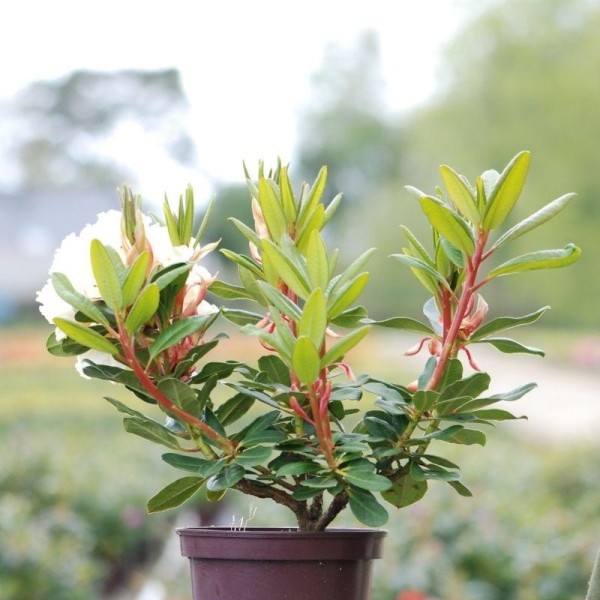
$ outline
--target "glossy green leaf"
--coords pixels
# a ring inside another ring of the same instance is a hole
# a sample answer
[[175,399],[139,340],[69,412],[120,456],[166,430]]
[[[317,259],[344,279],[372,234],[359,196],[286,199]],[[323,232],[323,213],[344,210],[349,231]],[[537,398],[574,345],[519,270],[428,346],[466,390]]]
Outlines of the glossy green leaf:
[[353,331],[336,342],[326,353],[321,360],[321,368],[324,368],[331,364],[336,362],[349,351],[357,345],[366,335],[370,331],[370,326],[364,326]]
[[280,201],[274,188],[274,183],[265,178],[260,178],[258,185],[259,193],[259,201],[260,205],[266,225],[272,240],[278,243],[283,235],[287,230],[287,222]]
[[266,465],[273,451],[271,447],[263,446],[253,446],[253,447],[246,449],[235,457],[235,462],[240,465],[246,468],[251,468],[260,465]]
[[325,333],[327,326],[327,310],[325,297],[322,289],[317,287],[308,298],[302,311],[302,315],[298,323],[298,333],[299,337],[304,336],[308,337],[312,342],[315,348],[320,349],[323,343]]
[[276,476],[280,477],[289,476],[297,476],[316,472],[321,468],[317,463],[310,461],[296,461],[294,462],[288,462],[282,465],[276,472]]
[[268,430],[253,431],[244,437],[243,442],[244,447],[249,448],[253,446],[264,444],[271,445],[277,444],[287,439],[284,433],[276,429],[266,429]]
[[413,402],[416,409],[422,412],[428,411],[433,408],[440,395],[439,393],[431,390],[426,391],[424,390],[418,390],[413,396]]
[[71,339],[85,347],[112,355],[119,355],[119,349],[109,340],[94,330],[74,322],[59,318],[54,318],[53,323]]
[[525,151],[518,154],[514,157],[500,175],[489,193],[486,190],[487,196],[487,204],[485,210],[483,222],[483,228],[487,231],[495,229],[501,225],[506,219],[516,203],[522,191],[528,171],[530,160],[530,153]]
[[514,401],[519,399],[537,387],[536,383],[531,382],[524,385],[518,387],[508,392],[496,394],[492,396],[490,396],[489,400],[500,401]]
[[114,406],[118,411],[124,414],[128,414],[128,415],[142,419],[147,418],[143,414],[136,410],[132,409],[123,403],[110,397],[104,397],[104,399]]
[[221,312],[224,318],[228,321],[236,325],[241,327],[248,324],[253,325],[262,320],[263,316],[253,312],[237,309],[224,308]]
[[369,279],[369,272],[364,272],[342,286],[338,288],[337,286],[333,289],[328,299],[328,318],[333,319],[351,306],[361,295]]
[[158,389],[173,402],[177,406],[189,414],[198,416],[200,410],[200,406],[196,392],[190,386],[179,380],[172,378],[160,380],[158,384]]
[[473,415],[480,419],[488,421],[503,421],[510,420],[527,419],[524,416],[518,417],[507,411],[500,409],[483,409],[483,410],[474,411]]
[[453,202],[462,215],[468,219],[471,223],[478,224],[480,221],[480,216],[477,208],[476,201],[470,189],[455,171],[448,166],[442,165],[440,168],[441,175],[450,197]]
[[180,450],[180,446],[176,437],[171,434],[167,429],[155,421],[145,418],[143,419],[135,417],[128,417],[123,420],[124,429],[128,432],[158,444],[166,446],[172,449]]
[[148,349],[150,354],[150,360],[152,360],[162,352],[167,349],[179,343],[186,337],[192,335],[207,326],[217,315],[201,316],[188,317],[174,323],[158,335]]
[[238,254],[227,249],[221,249],[220,252],[230,260],[238,265],[251,271],[254,275],[260,279],[265,279],[265,275],[261,270],[251,259],[246,256]]
[[160,271],[153,275],[151,282],[156,283],[161,291],[177,281],[178,283],[186,278],[191,268],[191,264],[184,263],[180,264],[172,265]]
[[171,466],[180,470],[197,474],[199,474],[201,469],[206,466],[206,459],[204,459],[194,456],[172,453],[167,453],[162,455],[162,460]]
[[507,338],[488,338],[474,342],[475,343],[489,343],[501,352],[509,354],[516,353],[522,353],[541,356],[545,356],[545,352],[542,350],[537,348],[525,346],[514,340]]
[[349,505],[352,512],[358,521],[369,527],[378,527],[384,525],[388,519],[388,514],[385,508],[379,503],[371,492],[357,487],[352,486],[348,489],[349,501]]
[[392,483],[388,478],[373,472],[373,469],[357,467],[350,467],[343,470],[345,480],[352,485],[365,490],[376,491],[384,491],[389,489],[392,487]]
[[90,300],[86,296],[75,290],[67,276],[61,273],[52,273],[51,278],[52,284],[58,296],[63,300],[88,317],[92,322],[100,324],[109,328],[109,322],[100,309]]
[[206,484],[208,491],[215,492],[233,487],[237,483],[245,476],[245,469],[240,465],[236,464],[232,464],[213,476],[209,478]]
[[473,333],[470,338],[470,342],[474,342],[482,339],[492,334],[519,326],[529,324],[535,322],[546,312],[551,308],[547,306],[529,314],[521,317],[503,317],[497,318],[482,326]]
[[467,222],[447,207],[430,197],[425,197],[420,200],[421,206],[432,226],[438,232],[455,246],[470,256],[474,253],[475,245],[475,240],[473,232]]
[[470,397],[475,398],[488,389],[490,384],[490,377],[487,373],[479,372],[453,383],[443,390],[440,397],[440,401],[448,400],[463,397]]
[[135,261],[128,270],[124,282],[122,291],[123,297],[123,301],[125,308],[132,305],[146,280],[150,263],[150,255],[148,251],[144,251],[137,257]]
[[312,215],[301,228],[297,238],[297,246],[300,252],[306,254],[311,235],[315,231],[321,231],[324,225],[325,215],[325,210],[323,205],[319,204],[313,212]]
[[329,281],[329,268],[327,251],[323,240],[318,230],[313,230],[309,238],[306,255],[307,263],[307,269],[310,282],[313,288],[321,288],[326,291]]
[[330,320],[332,324],[340,327],[349,328],[353,328],[363,323],[363,320],[367,320],[368,316],[367,310],[362,306],[357,306],[344,311],[333,319]]
[[160,292],[156,283],[152,283],[147,286],[137,298],[128,314],[125,322],[125,326],[129,334],[134,334],[154,316],[158,309],[160,301]]
[[216,415],[223,426],[225,427],[237,421],[247,413],[253,405],[255,400],[252,398],[241,394],[237,394],[225,402],[216,410]]
[[494,249],[513,241],[519,237],[538,227],[551,219],[563,210],[571,201],[577,195],[573,193],[568,193],[548,204],[538,211],[513,227],[498,239],[493,246]]
[[417,381],[418,390],[424,390],[429,383],[432,377],[434,372],[437,365],[437,356],[430,356],[427,361],[423,370]]
[[488,277],[492,278],[505,275],[535,270],[545,269],[560,268],[568,266],[576,262],[580,258],[581,250],[573,244],[569,244],[563,249],[540,251],[531,253],[517,257],[502,264],[489,272]]
[[249,227],[239,220],[231,216],[228,220],[233,223],[238,230],[252,243],[259,247],[260,245],[260,239],[254,230]]
[[263,254],[272,264],[279,277],[292,291],[303,299],[306,299],[310,293],[310,286],[308,282],[308,276],[303,272],[276,246],[268,240],[263,240],[262,248]]
[[292,361],[295,374],[302,383],[306,385],[312,385],[318,379],[320,370],[320,362],[319,353],[311,339],[305,336],[300,336],[295,344],[292,356]]
[[432,259],[425,248],[411,231],[405,226],[400,226],[411,247],[412,253],[432,267],[435,267],[434,263]]
[[184,477],[173,482],[164,488],[157,494],[149,500],[147,507],[149,513],[154,513],[178,507],[197,493],[203,485],[205,480],[198,477]]
[[102,298],[108,307],[117,312],[124,308],[123,297],[119,277],[112,260],[105,246],[99,240],[95,239],[91,241],[90,254],[93,274],[100,293]]
[[460,496],[467,497],[472,497],[473,495],[472,493],[465,485],[458,481],[449,481],[448,483]]
[[427,480],[418,481],[414,479],[408,473],[395,480],[391,488],[381,494],[383,499],[397,508],[402,508],[413,504],[421,499],[427,491],[428,487]]
[[343,195],[340,193],[335,196],[327,206],[324,213],[324,220],[323,225],[326,225],[331,219],[337,211],[342,200]]

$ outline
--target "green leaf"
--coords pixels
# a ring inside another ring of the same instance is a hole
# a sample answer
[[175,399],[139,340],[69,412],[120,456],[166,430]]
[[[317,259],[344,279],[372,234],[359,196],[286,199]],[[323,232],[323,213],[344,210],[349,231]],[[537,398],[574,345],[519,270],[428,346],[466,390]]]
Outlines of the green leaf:
[[457,444],[468,445],[479,444],[477,445],[485,446],[486,442],[486,437],[481,431],[475,430],[466,429],[462,428],[461,430],[456,432],[454,435],[447,439],[445,441]]
[[434,229],[455,246],[463,251],[469,256],[473,255],[475,247],[475,241],[473,232],[467,222],[461,217],[435,199],[429,197],[425,197],[420,200],[421,206],[431,224]]
[[514,340],[507,338],[488,338],[474,342],[475,344],[485,343],[489,343],[501,352],[509,354],[516,353],[522,353],[541,356],[545,356],[545,352],[542,350],[537,348],[525,346]]
[[562,211],[571,201],[577,195],[573,193],[569,193],[564,195],[550,203],[529,217],[519,223],[513,227],[498,239],[493,246],[492,249],[498,248],[512,241],[545,223]]
[[427,480],[418,481],[413,479],[408,473],[394,481],[392,487],[381,494],[383,499],[397,508],[402,508],[413,504],[422,498],[427,491],[428,487]]
[[171,453],[166,453],[161,456],[162,460],[171,466],[180,470],[197,474],[199,474],[201,469],[205,468],[208,461],[204,459],[193,456]]
[[[413,270],[421,271],[435,280],[439,281],[446,288],[450,291],[450,286],[444,277],[437,270],[427,263],[420,259],[404,254],[394,254],[389,256],[398,260],[409,267]],[[429,286],[422,282],[431,293],[438,293],[434,285],[431,290]]]
[[531,391],[537,387],[537,383],[529,383],[518,387],[508,392],[496,394],[492,396],[490,396],[489,400],[500,401],[515,401],[521,398]]
[[480,221],[480,217],[475,200],[470,189],[455,171],[448,166],[442,165],[440,168],[441,175],[450,197],[457,208],[471,223],[478,224]]
[[460,496],[467,497],[472,497],[473,495],[472,493],[465,485],[458,481],[449,481],[448,483]]
[[161,291],[181,278],[187,279],[191,266],[191,263],[186,263],[184,264],[174,264],[160,271],[153,275],[151,282],[156,283]]
[[440,400],[443,401],[467,396],[474,398],[478,396],[489,388],[490,382],[490,377],[487,373],[479,372],[458,381],[450,385],[441,392]]
[[327,326],[327,310],[325,297],[322,288],[316,288],[308,298],[302,311],[302,315],[298,323],[298,333],[299,337],[305,336],[309,338],[317,349],[321,348]]
[[282,384],[289,387],[291,384],[291,380],[288,366],[277,356],[272,354],[269,354],[259,358],[258,363],[260,370],[266,373],[270,381],[277,384]]
[[306,299],[310,293],[310,286],[308,282],[307,277],[282,251],[269,240],[263,240],[262,246],[263,258],[269,261],[280,278],[292,291],[303,299]]
[[172,449],[180,450],[180,446],[176,437],[171,434],[167,429],[158,423],[147,418],[143,419],[135,417],[128,417],[123,420],[124,429],[128,432],[158,444],[166,446]]
[[297,238],[297,246],[299,251],[304,254],[307,252],[309,240],[314,231],[319,231],[324,227],[325,211],[323,204],[319,204],[316,208],[308,221],[303,225]]
[[232,464],[217,474],[209,478],[206,484],[209,491],[214,492],[231,488],[243,478],[245,474],[245,469],[240,465],[236,464]]
[[492,278],[505,275],[535,270],[567,267],[575,262],[580,258],[581,250],[573,244],[569,244],[563,249],[540,251],[527,254],[517,257],[502,264],[489,272],[488,278]]
[[409,242],[412,251],[411,255],[418,255],[421,259],[432,267],[435,266],[433,261],[429,255],[425,248],[416,237],[409,229],[404,226],[401,226],[402,231]]
[[221,249],[220,252],[230,260],[235,263],[242,267],[247,269],[254,274],[257,278],[261,279],[265,279],[265,275],[261,270],[251,259],[246,256],[235,253],[227,249]]
[[320,201],[326,185],[327,177],[327,167],[323,166],[320,170],[315,181],[311,187],[305,202],[303,202],[298,219],[298,226],[301,228],[312,216]]
[[437,401],[439,397],[439,393],[434,391],[429,390],[429,391],[420,390],[415,393],[413,397],[413,401],[415,408],[421,412],[427,411],[433,408]]
[[324,213],[324,220],[323,225],[326,225],[331,219],[336,212],[342,200],[343,195],[340,193],[335,196],[327,206]]
[[342,312],[342,313],[330,321],[332,324],[340,327],[349,328],[357,327],[362,321],[368,317],[367,310],[362,306],[357,306]]
[[536,322],[551,307],[547,306],[529,314],[521,317],[503,317],[497,318],[482,326],[473,333],[469,340],[471,343],[482,339],[492,334],[519,326]]
[[318,490],[330,489],[335,487],[338,485],[338,481],[334,477],[328,476],[317,476],[301,481],[301,485],[306,487],[320,489]]
[[160,291],[155,282],[146,287],[142,293],[138,297],[130,310],[125,322],[125,326],[129,334],[134,334],[153,317],[158,309],[160,301]]
[[221,312],[224,318],[228,321],[236,325],[241,327],[248,324],[253,325],[262,320],[263,316],[249,311],[235,309],[223,308]]
[[321,288],[326,291],[329,281],[329,267],[327,251],[323,240],[318,230],[313,230],[310,234],[306,253],[308,275],[311,284],[313,288]]
[[379,527],[386,523],[388,519],[388,514],[385,508],[378,503],[375,497],[370,491],[352,486],[348,488],[349,504],[352,512],[358,521],[369,527]]
[[308,386],[312,385],[319,378],[320,366],[320,360],[319,353],[310,338],[301,335],[297,340],[294,346],[292,357],[292,362],[294,371],[300,382]]
[[119,401],[109,397],[104,397],[104,399],[114,406],[119,412],[142,419],[147,418],[143,414],[129,407],[123,403]]
[[510,420],[527,419],[524,416],[518,417],[507,411],[499,409],[485,409],[471,413],[479,419],[493,421],[503,421]]
[[158,335],[149,348],[150,360],[152,360],[162,352],[167,349],[179,343],[186,337],[192,335],[207,326],[217,315],[211,315],[201,316],[199,315],[186,318],[178,321],[174,323]]
[[302,487],[295,490],[292,494],[292,498],[295,500],[302,501],[310,499],[323,493],[323,490],[318,488]]
[[360,342],[370,330],[370,326],[364,326],[353,331],[336,342],[326,353],[321,360],[321,368],[324,368],[337,361]]
[[418,384],[418,390],[424,390],[427,385],[431,379],[437,365],[437,358],[434,356],[430,356],[428,359],[422,372],[418,379],[417,386]]
[[294,195],[288,174],[288,170],[287,166],[282,166],[280,173],[280,188],[284,215],[288,224],[294,224],[296,217],[296,207]]
[[266,225],[272,240],[278,244],[283,234],[287,232],[287,222],[279,199],[271,181],[261,176],[258,184],[260,205]]
[[255,297],[243,287],[230,284],[229,283],[216,280],[208,288],[211,293],[220,298],[231,300],[255,300]]
[[273,306],[286,316],[295,321],[298,321],[302,315],[300,308],[279,290],[275,288],[267,282],[260,281],[258,284],[261,291],[267,300],[269,305]]
[[198,477],[184,477],[173,482],[165,487],[157,494],[149,500],[147,507],[149,513],[154,513],[178,507],[197,493],[203,485],[205,480]]
[[387,319],[378,321],[370,319],[364,319],[363,322],[373,325],[400,330],[423,334],[430,336],[434,334],[434,331],[426,325],[412,318],[397,317]]
[[150,260],[150,255],[148,251],[143,251],[136,259],[127,272],[122,289],[123,299],[123,303],[125,307],[131,306],[135,300],[138,294],[145,282],[147,277]]
[[232,222],[237,228],[247,239],[258,247],[260,246],[260,239],[258,235],[250,228],[242,222],[235,218],[231,217],[228,220]]
[[57,331],[53,331],[48,338],[46,342],[46,349],[51,355],[59,357],[71,357],[80,355],[88,351],[88,347],[82,345],[77,343],[68,337],[58,340],[56,336]]
[[196,392],[190,386],[179,380],[171,378],[161,380],[158,384],[158,389],[179,407],[189,414],[197,416],[201,409]]
[[84,295],[75,290],[71,283],[66,275],[57,272],[51,275],[52,284],[58,296],[63,300],[88,317],[91,321],[103,325],[105,328],[110,326],[109,322],[100,309],[90,300]]
[[328,299],[328,315],[329,319],[333,319],[352,305],[359,297],[362,293],[369,279],[369,272],[364,272],[342,286],[338,288],[336,285],[332,291]]
[[376,249],[372,248],[363,253],[358,257],[337,277],[332,281],[328,290],[328,294],[331,295],[358,276]]
[[235,422],[247,413],[256,401],[252,398],[242,394],[237,394],[229,399],[216,410],[216,415],[220,422],[225,427]]
[[277,477],[292,476],[297,476],[315,472],[320,469],[319,465],[316,463],[308,461],[296,461],[294,462],[289,462],[283,465],[277,470],[276,475]]
[[102,298],[108,307],[116,313],[124,308],[123,296],[119,277],[112,260],[105,246],[99,240],[95,239],[91,241],[90,254],[93,274],[100,293]]
[[74,322],[59,318],[55,318],[52,322],[70,338],[76,342],[88,348],[112,355],[119,355],[119,349],[110,341],[92,329]]
[[354,468],[351,467],[343,470],[345,480],[352,485],[362,489],[373,491],[384,491],[390,489],[392,486],[392,482],[386,477],[376,474],[370,469],[358,467]]
[[272,453],[272,448],[265,446],[253,446],[253,447],[246,449],[235,457],[235,462],[246,468],[250,468],[259,465],[263,465],[267,463]]
[[512,159],[497,180],[492,189],[487,195],[488,201],[485,210],[483,222],[483,228],[487,231],[495,229],[501,225],[506,219],[516,203],[522,191],[528,171],[530,159],[530,153],[525,151],[518,154]]

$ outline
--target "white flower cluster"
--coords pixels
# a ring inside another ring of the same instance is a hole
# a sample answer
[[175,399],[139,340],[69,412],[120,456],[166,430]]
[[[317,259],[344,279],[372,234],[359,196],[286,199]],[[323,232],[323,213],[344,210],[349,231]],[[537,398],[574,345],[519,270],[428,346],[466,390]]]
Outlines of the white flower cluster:
[[[111,210],[99,214],[95,223],[86,225],[78,235],[73,233],[67,236],[56,251],[49,273],[61,273],[66,275],[75,289],[92,301],[100,300],[100,295],[93,274],[90,257],[91,241],[96,239],[113,248],[125,263],[126,253],[122,243],[121,228],[121,211]],[[146,239],[152,250],[154,265],[165,268],[174,264],[194,260],[197,250],[192,239],[190,245],[172,246],[167,227],[157,223],[152,223],[149,217],[143,215]],[[58,296],[49,278],[47,282],[37,294],[37,300],[40,304],[40,311],[49,323],[53,324],[56,317],[74,321],[75,313],[74,308]],[[217,312],[217,307],[203,300],[198,303],[194,303],[198,287],[211,279],[211,274],[203,267],[196,263],[191,269],[187,284],[188,288],[183,307],[189,305],[197,315],[205,315]],[[82,373],[83,361],[87,359],[98,364],[107,364],[122,366],[107,354],[95,351],[90,351],[78,357],[77,370]],[[65,339],[65,334],[57,327],[56,332],[57,339]]]

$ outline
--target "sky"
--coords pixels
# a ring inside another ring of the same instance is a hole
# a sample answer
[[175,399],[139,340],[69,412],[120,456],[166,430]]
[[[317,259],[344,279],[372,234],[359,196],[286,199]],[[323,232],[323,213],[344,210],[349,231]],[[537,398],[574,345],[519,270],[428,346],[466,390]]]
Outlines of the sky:
[[135,134],[115,144],[114,152],[121,152],[140,174],[143,191],[182,189],[189,180],[197,187],[209,189],[211,180],[240,180],[242,159],[253,165],[260,157],[268,161],[280,155],[286,162],[292,155],[297,134],[298,115],[310,100],[310,77],[320,66],[327,43],[351,49],[362,29],[371,28],[379,33],[383,74],[386,81],[386,100],[391,110],[405,110],[427,100],[435,92],[444,45],[450,39],[472,11],[473,2],[466,0],[372,0],[368,1],[310,0],[295,3],[269,0],[189,1],[150,2],[105,0],[101,3],[61,0],[50,2],[23,0],[10,6],[0,39],[0,52],[3,58],[0,97],[9,97],[32,80],[58,78],[76,69],[113,70],[128,68],[151,69],[170,67],[179,68],[191,106],[189,129],[198,149],[200,169],[193,174],[163,163],[152,143],[141,144]]

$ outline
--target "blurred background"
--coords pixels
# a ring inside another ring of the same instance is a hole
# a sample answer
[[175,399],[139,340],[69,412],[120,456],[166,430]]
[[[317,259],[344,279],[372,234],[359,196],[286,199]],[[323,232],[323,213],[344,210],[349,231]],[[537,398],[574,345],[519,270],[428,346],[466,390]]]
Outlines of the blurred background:
[[[366,303],[376,319],[399,314],[417,317],[426,297],[399,264],[386,257],[402,249],[401,223],[419,234],[425,224],[414,201],[402,188],[408,184],[429,191],[439,184],[438,166],[444,162],[471,179],[489,167],[500,171],[519,150],[531,150],[533,159],[524,197],[511,219],[513,224],[567,191],[579,194],[563,215],[526,237],[516,251],[561,247],[574,240],[584,252],[574,268],[500,280],[486,295],[493,314],[523,315],[549,303],[553,310],[522,339],[546,349],[547,357],[506,358],[491,351],[477,356],[500,390],[533,380],[541,386],[519,404],[528,419],[493,435],[484,453],[461,447],[454,452],[476,497],[464,500],[438,485],[423,503],[392,515],[386,557],[377,568],[374,600],[581,600],[600,539],[600,384],[599,278],[600,0],[421,0],[417,3],[308,1],[294,7],[267,0],[196,3],[174,0],[157,8],[137,1],[92,5],[62,0],[49,4],[25,0],[9,9],[0,43],[3,59],[0,99],[0,597],[10,600],[175,600],[189,597],[189,580],[172,531],[175,524],[228,524],[251,512],[247,499],[231,495],[223,505],[194,504],[175,514],[147,516],[144,502],[173,477],[155,450],[123,434],[119,417],[100,398],[119,390],[80,378],[69,363],[46,355],[44,343],[50,330],[37,311],[34,293],[44,285],[54,250],[67,233],[77,232],[99,212],[118,207],[116,188],[126,182],[143,195],[146,209],[159,208],[165,192],[172,201],[192,182],[200,206],[214,194],[218,202],[207,239],[222,239],[222,246],[245,252],[245,243],[225,218],[251,219],[241,162],[256,174],[258,160],[290,162],[293,181],[313,180],[322,164],[329,165],[329,199],[342,190],[346,199],[330,238],[350,258],[375,245]],[[353,357],[355,370],[369,369],[410,381],[421,365],[401,355],[413,340],[396,335],[372,334],[369,348]],[[260,504],[254,524],[288,524],[288,516]],[[236,276],[214,253],[210,269],[231,280]],[[256,349],[239,340],[223,352],[252,353]]]

